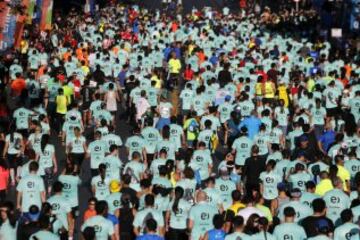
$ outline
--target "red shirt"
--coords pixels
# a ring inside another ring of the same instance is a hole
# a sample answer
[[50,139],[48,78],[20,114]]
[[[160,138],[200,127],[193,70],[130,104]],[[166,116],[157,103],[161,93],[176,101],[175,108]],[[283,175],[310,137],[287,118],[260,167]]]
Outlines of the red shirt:
[[193,79],[194,72],[190,69],[186,69],[184,72],[184,79],[189,81]]
[[2,167],[0,167],[0,190],[6,190],[7,188],[9,177],[9,170]]

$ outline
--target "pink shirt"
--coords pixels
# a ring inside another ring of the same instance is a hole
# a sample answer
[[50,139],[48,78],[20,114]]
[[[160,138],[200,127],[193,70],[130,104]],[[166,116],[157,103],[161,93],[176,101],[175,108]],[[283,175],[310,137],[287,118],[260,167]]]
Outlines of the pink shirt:
[[137,120],[140,120],[143,114],[151,107],[146,98],[141,97],[137,100],[136,104],[136,108],[137,112],[136,117]]

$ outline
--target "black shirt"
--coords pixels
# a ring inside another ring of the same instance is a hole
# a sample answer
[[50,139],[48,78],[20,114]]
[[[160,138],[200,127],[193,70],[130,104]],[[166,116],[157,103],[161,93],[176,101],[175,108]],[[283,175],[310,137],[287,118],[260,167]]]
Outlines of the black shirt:
[[331,220],[328,218],[324,216],[308,216],[301,221],[300,224],[304,229],[306,233],[308,238],[316,236],[318,233],[316,226],[318,221],[323,219],[324,220],[328,222],[330,232],[333,232],[334,230],[334,226]]
[[261,173],[261,172],[265,171],[266,160],[267,159],[261,156],[253,156],[251,157],[246,159],[244,167],[244,170],[243,177],[246,177],[246,181],[249,185],[249,183],[254,184],[258,184],[259,182],[259,177]]

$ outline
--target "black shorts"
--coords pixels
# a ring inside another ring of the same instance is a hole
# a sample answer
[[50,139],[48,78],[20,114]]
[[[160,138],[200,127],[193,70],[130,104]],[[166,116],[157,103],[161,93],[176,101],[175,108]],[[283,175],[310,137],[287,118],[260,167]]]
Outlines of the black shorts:
[[340,108],[336,107],[334,108],[326,108],[327,114],[327,116],[332,117],[334,117],[340,115]]
[[44,180],[44,182],[46,185],[47,186],[52,186],[54,181],[54,174],[53,167],[49,167],[51,168],[46,168],[44,169],[45,175],[42,176]]
[[16,168],[21,165],[19,157],[18,158],[17,154],[7,154],[7,157],[9,168],[17,169]]
[[70,158],[73,164],[76,165],[80,165],[80,167],[85,157],[85,153],[71,153]]
[[79,215],[79,208],[77,205],[76,207],[72,207],[71,209],[71,213],[74,219],[78,217]]
[[27,139],[29,135],[28,129],[18,129],[17,132],[21,134],[23,137],[23,138]]

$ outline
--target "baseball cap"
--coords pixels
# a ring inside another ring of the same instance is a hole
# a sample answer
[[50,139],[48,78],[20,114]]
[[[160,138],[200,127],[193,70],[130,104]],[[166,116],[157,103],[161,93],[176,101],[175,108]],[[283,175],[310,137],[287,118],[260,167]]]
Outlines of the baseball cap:
[[327,221],[324,219],[319,219],[316,223],[316,228],[317,228],[319,232],[324,233],[328,232],[330,229],[330,227],[328,221]]
[[110,183],[110,192],[112,193],[119,192],[121,187],[120,188],[120,184],[119,181],[115,180],[112,180]]
[[226,95],[225,97],[225,101],[230,101],[231,100],[231,96],[230,95]]

